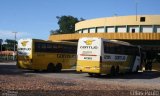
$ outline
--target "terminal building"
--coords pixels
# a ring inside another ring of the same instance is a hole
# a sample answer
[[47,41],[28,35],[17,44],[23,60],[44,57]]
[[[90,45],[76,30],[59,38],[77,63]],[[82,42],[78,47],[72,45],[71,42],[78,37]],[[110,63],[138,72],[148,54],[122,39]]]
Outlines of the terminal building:
[[160,15],[134,15],[132,16],[117,16],[102,18],[93,19],[89,20],[82,21],[75,24],[75,33],[71,34],[65,34],[53,35],[49,36],[49,40],[59,40],[72,41],[76,41],[81,37],[99,37],[111,40],[117,40],[126,41],[132,44],[141,46],[146,50],[151,50],[157,53],[157,54],[160,53]]

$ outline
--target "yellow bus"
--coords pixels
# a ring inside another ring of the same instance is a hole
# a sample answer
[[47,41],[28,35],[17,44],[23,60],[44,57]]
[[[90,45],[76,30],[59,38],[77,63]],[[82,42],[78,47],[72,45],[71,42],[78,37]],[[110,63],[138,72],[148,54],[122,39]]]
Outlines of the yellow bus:
[[20,39],[18,42],[18,47],[17,51],[18,51],[17,61],[17,65],[19,68],[26,69],[36,70],[39,71],[46,70],[50,72],[60,72],[62,68],[63,69],[70,69],[75,68],[76,64],[77,48],[77,43],[72,42],[56,41],[48,41],[36,39]]
[[132,72],[138,72],[139,68],[140,70],[141,59],[140,48],[136,46],[134,46],[126,42],[114,40],[107,40],[102,38],[90,37],[82,37],[84,38],[80,38],[78,42],[77,57],[77,64],[76,71],[80,72],[84,72],[87,73],[92,76],[95,75],[106,74],[110,74],[114,75],[119,73]]
[[160,52],[157,52],[155,59],[151,60],[151,64],[152,63],[150,66],[151,68],[148,67],[148,69],[158,71],[160,72]]

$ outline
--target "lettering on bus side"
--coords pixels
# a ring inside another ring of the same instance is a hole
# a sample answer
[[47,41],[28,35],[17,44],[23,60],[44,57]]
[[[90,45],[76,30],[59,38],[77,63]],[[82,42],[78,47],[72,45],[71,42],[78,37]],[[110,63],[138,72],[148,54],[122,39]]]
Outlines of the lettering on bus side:
[[104,59],[111,59],[111,56],[109,55],[104,55]]
[[98,46],[80,46],[80,49],[98,49]]
[[72,55],[64,54],[57,54],[57,58],[76,58],[76,55]]
[[115,60],[120,60],[125,61],[126,60],[126,56],[115,56]]
[[32,49],[30,48],[18,48],[18,50],[23,50],[30,51]]
[[117,55],[111,54],[113,55],[104,55],[104,59],[110,61],[126,61],[127,60],[127,56],[125,55]]
[[29,55],[31,50],[31,48],[18,48],[18,52],[17,50],[18,55]]

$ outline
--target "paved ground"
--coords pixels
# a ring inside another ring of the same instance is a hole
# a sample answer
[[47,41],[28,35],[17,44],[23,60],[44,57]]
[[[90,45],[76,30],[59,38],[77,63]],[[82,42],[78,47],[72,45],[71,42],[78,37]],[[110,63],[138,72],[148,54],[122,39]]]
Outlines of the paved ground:
[[[24,95],[21,93],[25,93],[25,91],[33,91],[34,94],[29,94],[34,96],[36,94],[37,96],[39,92],[43,92],[42,96],[49,93],[52,95],[58,95],[65,96],[72,95],[70,96],[81,95],[90,96],[94,95],[97,96],[101,96],[105,95],[112,96],[137,95],[141,96],[142,95],[146,96],[148,95],[153,96],[157,95],[156,96],[160,95],[160,73],[155,71],[149,72],[140,72],[137,74],[126,74],[113,77],[109,76],[89,77],[87,73],[78,73],[72,70],[64,70],[60,73],[51,73],[37,72],[26,70],[22,70],[17,68],[13,62],[10,62],[6,63],[0,63],[0,91],[3,96],[6,96],[6,94],[19,94]],[[10,91],[12,90],[18,90],[16,91]],[[39,91],[42,90],[44,91]]]

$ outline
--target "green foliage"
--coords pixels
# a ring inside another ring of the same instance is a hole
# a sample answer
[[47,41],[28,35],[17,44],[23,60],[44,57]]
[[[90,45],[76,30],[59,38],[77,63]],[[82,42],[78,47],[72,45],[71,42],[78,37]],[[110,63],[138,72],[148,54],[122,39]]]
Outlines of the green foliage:
[[50,31],[51,36],[52,35],[57,34],[64,34],[75,33],[75,23],[80,22],[78,21],[83,21],[85,19],[81,18],[80,19],[80,20],[78,18],[71,16],[67,16],[63,15],[65,16],[58,16],[56,17],[58,20],[59,29],[53,30]]
[[16,43],[17,45],[17,41],[13,40],[7,39],[4,41],[8,44],[12,44],[10,45],[14,44],[13,45]]
[[[3,44],[4,50],[7,50],[14,51],[14,44],[18,45],[17,44],[17,41],[8,39],[5,40],[6,44]],[[16,48],[15,47],[15,49],[16,49]]]
[[2,44],[3,40],[1,38],[0,40],[0,52],[2,49]]
[[60,27],[60,31],[62,34],[73,33],[74,33],[75,25],[76,22],[77,24],[78,20],[79,19],[72,17],[74,16],[63,16],[61,17],[57,17],[59,26]]
[[[3,51],[7,50],[12,51],[14,51],[14,44],[17,45],[17,41],[8,39],[7,38],[3,44],[3,39],[0,39],[0,52],[2,50]],[[16,45],[15,49],[15,51],[17,47]]]
[[0,46],[3,47],[1,46],[3,41],[1,38],[0,41]]
[[58,29],[56,30],[52,30],[51,29],[50,34],[55,35],[60,33],[60,30]]
[[2,44],[3,40],[1,38],[0,40],[0,44]]

